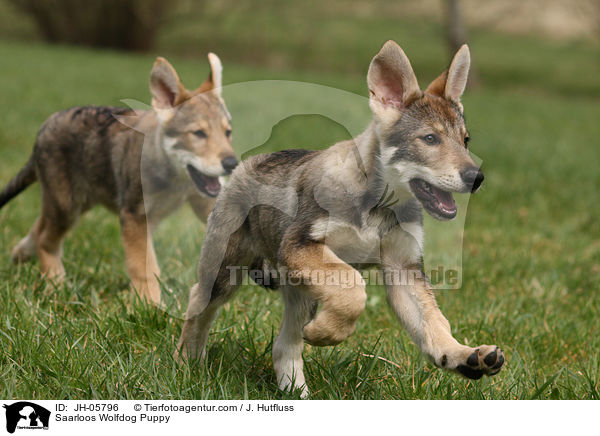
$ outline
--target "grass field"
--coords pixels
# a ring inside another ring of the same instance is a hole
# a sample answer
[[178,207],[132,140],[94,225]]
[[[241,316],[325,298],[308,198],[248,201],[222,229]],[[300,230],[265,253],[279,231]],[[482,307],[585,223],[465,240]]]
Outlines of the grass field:
[[[335,348],[306,348],[304,356],[312,399],[598,399],[600,395],[600,303],[597,295],[600,282],[600,208],[597,191],[600,184],[599,110],[600,88],[597,47],[581,43],[556,46],[532,39],[519,39],[475,32],[472,51],[485,85],[464,97],[473,150],[483,161],[486,181],[482,190],[470,200],[463,246],[463,287],[457,291],[439,291],[438,300],[458,340],[471,344],[494,343],[504,349],[508,362],[499,376],[474,382],[441,372],[427,363],[394,319],[381,288],[370,288],[367,308],[353,337]],[[100,208],[90,212],[65,242],[65,261],[69,281],[57,290],[43,283],[35,263],[16,267],[9,262],[9,251],[28,230],[39,210],[39,189],[36,185],[0,212],[0,398],[140,399],[178,399],[299,398],[277,390],[270,354],[283,309],[279,295],[256,287],[243,287],[219,317],[209,341],[207,364],[202,368],[177,365],[171,357],[182,326],[177,306],[166,313],[135,301],[128,289],[117,218]],[[148,102],[147,77],[153,57],[6,41],[0,41],[0,96],[4,109],[0,121],[0,180],[3,185],[17,172],[28,156],[38,127],[51,112],[78,104],[117,104],[125,97]],[[323,84],[366,95],[364,75],[370,59],[385,39],[394,36],[405,48],[423,85],[446,65],[441,44],[426,31],[415,35],[410,26],[384,35],[393,26],[369,24],[352,36],[361,42],[352,50],[354,40],[305,56],[307,63],[289,68],[262,69],[252,63],[236,64],[234,48],[225,48],[225,83],[262,79],[289,79]],[[204,230],[185,209],[168,220],[158,234],[157,249],[166,285],[184,294],[193,282]],[[277,125],[262,150],[296,147],[322,147],[346,136],[347,131],[321,116],[290,117]],[[173,60],[185,83],[196,86],[208,72],[203,56]],[[170,47],[171,34],[161,38],[161,47]],[[346,57],[357,67],[341,67]],[[294,47],[277,47],[285,53]]]

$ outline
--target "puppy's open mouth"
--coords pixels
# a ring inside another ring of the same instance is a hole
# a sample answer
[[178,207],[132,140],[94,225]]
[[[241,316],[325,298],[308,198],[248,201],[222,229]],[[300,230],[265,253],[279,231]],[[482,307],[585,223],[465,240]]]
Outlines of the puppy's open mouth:
[[409,184],[414,194],[421,203],[427,212],[435,218],[443,220],[449,220],[454,218],[457,213],[457,207],[451,192],[444,191],[421,179],[417,178],[410,180]]
[[214,177],[208,176],[204,174],[191,165],[187,165],[187,170],[192,180],[195,184],[198,189],[205,194],[210,197],[215,197],[219,194],[221,187],[218,177]]

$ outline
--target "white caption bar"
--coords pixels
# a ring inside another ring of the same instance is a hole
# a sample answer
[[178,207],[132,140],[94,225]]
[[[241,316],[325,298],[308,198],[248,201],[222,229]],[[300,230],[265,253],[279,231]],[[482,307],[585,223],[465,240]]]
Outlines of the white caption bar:
[[395,434],[409,434],[464,435],[482,432],[510,432],[538,434],[575,434],[592,429],[597,419],[598,403],[591,401],[571,401],[567,402],[547,401],[497,402],[475,401],[203,401],[52,401],[4,400],[0,434],[13,434],[22,436],[40,434],[34,430],[43,430],[42,435],[91,435],[124,434],[162,435],[183,430],[188,434],[232,434],[245,435],[332,434],[373,434],[384,431],[391,431]]

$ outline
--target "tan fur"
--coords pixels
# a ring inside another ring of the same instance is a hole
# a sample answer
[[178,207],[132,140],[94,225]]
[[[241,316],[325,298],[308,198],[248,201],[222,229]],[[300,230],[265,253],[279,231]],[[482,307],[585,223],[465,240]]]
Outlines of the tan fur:
[[31,232],[34,236],[37,248],[37,254],[40,260],[41,268],[42,273],[49,279],[58,282],[62,281],[65,275],[65,271],[61,261],[62,251],[62,238],[64,234],[63,230],[53,225],[51,221],[44,217],[39,217]]
[[[304,327],[304,338],[308,343],[319,346],[334,345],[341,342],[351,335],[355,329],[357,319],[364,309],[366,302],[366,293],[365,284],[359,272],[344,262],[331,251],[326,245],[317,244],[298,249],[288,248],[283,245],[283,250],[286,254],[283,260],[290,269],[291,275],[301,279],[306,284],[305,291],[313,299],[322,303],[321,311]],[[317,271],[325,277],[329,276],[333,278],[334,283],[313,283],[312,271]],[[345,286],[340,282],[340,278],[348,278],[352,286]]]
[[160,302],[160,288],[156,279],[160,274],[160,270],[155,255],[151,237],[145,217],[123,211],[121,215],[122,239],[125,252],[126,264],[132,283],[133,288],[137,291],[140,296],[154,302]]
[[431,83],[426,89],[424,93],[434,95],[439,97],[443,97],[447,79],[447,74],[448,74],[447,70],[444,72],[431,82]]

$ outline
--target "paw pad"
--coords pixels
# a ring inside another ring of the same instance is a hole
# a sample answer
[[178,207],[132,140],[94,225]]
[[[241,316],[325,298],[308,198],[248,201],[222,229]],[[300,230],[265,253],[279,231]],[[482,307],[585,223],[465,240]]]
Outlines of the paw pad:
[[477,367],[479,364],[479,359],[478,355],[479,351],[477,348],[468,358],[466,363],[467,363],[468,366],[473,367]]
[[497,353],[495,349],[494,351],[488,354],[484,359],[484,363],[488,366],[490,367],[494,365],[497,359]]
[[456,368],[457,371],[467,378],[476,380],[481,378],[484,375],[493,376],[499,372],[505,361],[502,351],[496,346],[482,346],[476,349],[469,355],[464,364],[460,364]]

